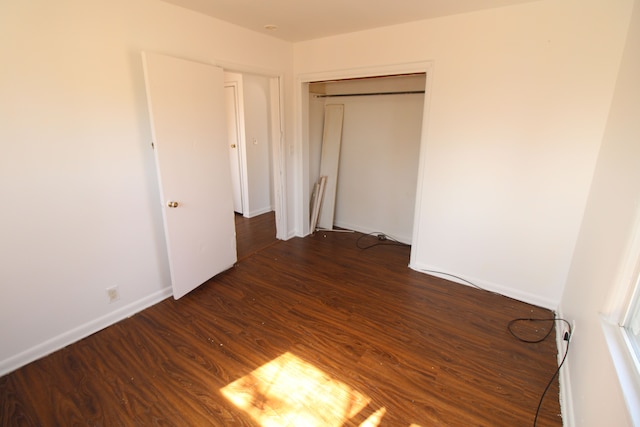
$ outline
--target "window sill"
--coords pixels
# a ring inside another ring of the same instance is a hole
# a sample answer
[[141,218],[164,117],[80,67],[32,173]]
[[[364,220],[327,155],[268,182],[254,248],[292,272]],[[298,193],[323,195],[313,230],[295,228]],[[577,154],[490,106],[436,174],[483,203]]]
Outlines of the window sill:
[[604,334],[621,387],[630,417],[634,425],[640,425],[640,377],[637,371],[627,343],[625,335],[621,327],[602,316],[601,319],[601,324]]

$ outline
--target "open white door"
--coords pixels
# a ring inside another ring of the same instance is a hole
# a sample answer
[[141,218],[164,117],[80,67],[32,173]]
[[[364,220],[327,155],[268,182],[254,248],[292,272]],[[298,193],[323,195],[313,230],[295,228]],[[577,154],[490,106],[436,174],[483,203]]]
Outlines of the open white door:
[[241,146],[239,127],[239,112],[237,100],[237,84],[235,83],[225,83],[225,101],[227,117],[226,130],[227,128],[230,165],[234,211],[240,214],[244,214],[243,197],[243,187],[240,162],[240,144]]
[[233,266],[237,259],[233,207],[227,138],[223,72],[221,68],[156,54],[143,53],[143,60],[148,101],[163,208],[163,214],[174,299],[179,298],[217,274]]

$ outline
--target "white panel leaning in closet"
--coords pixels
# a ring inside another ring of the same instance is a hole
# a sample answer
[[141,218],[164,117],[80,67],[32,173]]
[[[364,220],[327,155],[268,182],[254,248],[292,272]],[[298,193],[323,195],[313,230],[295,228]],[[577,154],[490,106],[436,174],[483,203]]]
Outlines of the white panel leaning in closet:
[[[318,192],[315,198],[317,202],[319,198],[319,214],[317,220],[317,224],[318,228],[330,230],[333,229],[335,210],[335,204],[339,162],[344,110],[344,105],[340,104],[330,104],[325,106],[324,124],[322,148],[320,171],[321,179],[326,176],[326,180],[323,193]],[[315,232],[314,224],[310,224],[314,227],[310,231]]]

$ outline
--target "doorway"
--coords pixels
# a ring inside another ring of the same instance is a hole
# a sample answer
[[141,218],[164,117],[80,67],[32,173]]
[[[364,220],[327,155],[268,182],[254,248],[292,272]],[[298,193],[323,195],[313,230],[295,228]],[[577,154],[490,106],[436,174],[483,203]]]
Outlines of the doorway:
[[230,164],[234,212],[243,216],[245,207],[249,203],[244,199],[247,194],[246,185],[244,177],[246,174],[246,165],[244,153],[240,153],[244,148],[244,119],[243,108],[239,94],[239,81],[230,81],[230,73],[225,72],[225,107],[226,111],[229,158]]
[[270,126],[270,87],[268,78],[256,75],[230,72],[225,72],[225,95],[227,111],[227,127],[234,196],[234,210],[245,217],[251,218],[274,210],[273,171],[272,150]]
[[[179,298],[211,277],[228,268],[237,260],[237,243],[232,211],[234,207],[229,159],[224,71],[222,67],[156,54],[142,52],[143,64],[155,151],[163,209],[163,218],[174,298]],[[286,217],[278,212],[284,213],[285,199],[283,171],[285,164],[281,155],[282,131],[280,104],[281,90],[279,77],[262,77],[262,101],[259,116],[265,130],[255,142],[264,142],[267,166],[274,165],[274,173],[268,172],[265,181],[274,184],[275,191],[267,194],[269,212],[275,211],[277,238],[286,230]],[[237,120],[232,131],[238,132],[239,127]],[[278,137],[274,144],[269,144],[273,135]],[[239,140],[236,134],[233,145]],[[248,206],[240,206],[244,212]],[[241,98],[234,94],[235,101]]]
[[227,97],[227,109],[229,144],[229,156],[232,167],[232,176],[234,191],[234,211],[247,219],[273,212],[275,217],[275,236],[283,241],[287,236],[286,198],[285,185],[285,161],[282,135],[281,96],[281,76],[271,76],[249,71],[240,71],[225,69],[225,90]]

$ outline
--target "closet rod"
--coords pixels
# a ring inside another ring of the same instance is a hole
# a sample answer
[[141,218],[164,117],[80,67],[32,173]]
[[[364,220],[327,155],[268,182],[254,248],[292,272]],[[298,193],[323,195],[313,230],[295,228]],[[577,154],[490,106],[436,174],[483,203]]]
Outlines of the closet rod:
[[386,92],[364,93],[359,93],[337,94],[326,94],[314,95],[319,98],[334,97],[360,96],[367,96],[388,95],[392,95],[415,94],[423,94],[426,92],[423,90],[421,91],[408,91]]

